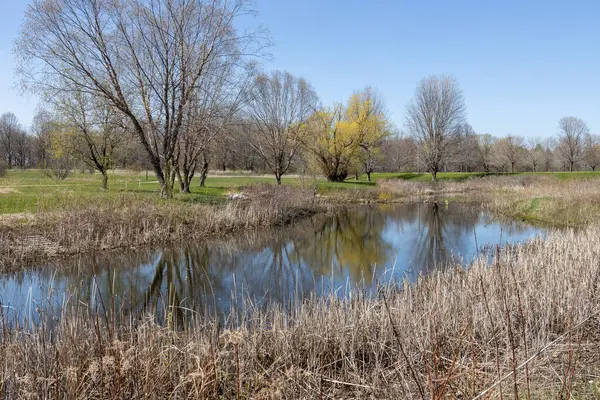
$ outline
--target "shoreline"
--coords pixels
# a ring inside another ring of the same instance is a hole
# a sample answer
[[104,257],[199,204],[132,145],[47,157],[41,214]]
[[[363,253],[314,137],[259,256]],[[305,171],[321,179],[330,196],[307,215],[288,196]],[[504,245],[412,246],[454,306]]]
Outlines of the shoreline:
[[375,204],[402,204],[427,201],[478,202],[493,216],[519,220],[541,227],[582,227],[600,219],[600,186],[579,182],[557,182],[537,177],[530,183],[511,177],[487,177],[458,182],[420,183],[391,180],[380,181],[376,188],[352,189],[316,193],[315,189],[290,186],[252,185],[242,189],[250,197],[245,200],[231,200],[223,204],[197,204],[178,201],[163,202],[134,196],[123,196],[86,205],[76,204],[65,209],[30,213],[5,214],[0,216],[0,272],[8,272],[30,267],[34,264],[87,253],[172,244],[188,240],[223,238],[243,231],[267,229],[271,227],[286,226],[307,217],[342,207]]

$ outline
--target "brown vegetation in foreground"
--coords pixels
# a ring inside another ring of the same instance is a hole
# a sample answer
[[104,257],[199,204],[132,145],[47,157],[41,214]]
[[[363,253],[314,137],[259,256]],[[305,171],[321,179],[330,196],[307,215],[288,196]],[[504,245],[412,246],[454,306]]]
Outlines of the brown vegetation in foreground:
[[152,319],[119,323],[111,316],[111,298],[96,296],[99,304],[95,311],[78,304],[65,304],[62,317],[53,331],[43,324],[32,330],[2,318],[0,349],[0,393],[3,398],[314,398],[387,398],[430,399],[453,398],[510,399],[518,394],[523,398],[597,398],[600,394],[599,367],[600,273],[597,248],[598,228],[576,231],[562,231],[527,245],[501,250],[491,268],[485,256],[468,270],[438,271],[400,290],[385,287],[375,299],[358,294],[348,301],[332,297],[298,302],[289,313],[272,306],[266,312],[250,308],[240,326],[223,328],[199,317],[188,330],[178,331],[155,325]]
[[41,212],[36,214],[3,216],[0,225],[0,270],[6,271],[55,257],[66,256],[84,252],[154,245],[162,245],[197,239],[206,239],[245,230],[283,225],[315,213],[319,208],[312,189],[285,186],[278,188],[267,185],[258,185],[245,189],[243,199],[232,200],[222,206],[169,202],[160,203],[152,199],[143,199],[127,196],[86,206],[77,205],[58,211]]

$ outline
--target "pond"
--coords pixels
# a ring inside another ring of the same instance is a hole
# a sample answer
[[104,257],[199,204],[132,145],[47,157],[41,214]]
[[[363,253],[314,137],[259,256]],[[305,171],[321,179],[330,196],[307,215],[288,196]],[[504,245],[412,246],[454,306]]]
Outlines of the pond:
[[113,307],[123,315],[149,312],[165,316],[165,305],[176,304],[180,318],[190,313],[197,316],[234,315],[232,311],[275,303],[287,308],[299,299],[335,292],[341,296],[358,287],[372,294],[380,283],[413,280],[435,268],[458,264],[466,266],[481,253],[492,254],[496,246],[522,242],[541,234],[546,234],[544,230],[516,221],[500,221],[491,217],[477,204],[430,202],[391,206],[370,206],[356,207],[330,215],[319,215],[286,228],[242,235],[225,240],[200,243],[183,243],[179,246],[157,250],[113,252],[75,257],[66,261],[0,277],[0,296],[5,318],[38,322],[42,318],[56,318],[65,304],[82,305],[102,312]]

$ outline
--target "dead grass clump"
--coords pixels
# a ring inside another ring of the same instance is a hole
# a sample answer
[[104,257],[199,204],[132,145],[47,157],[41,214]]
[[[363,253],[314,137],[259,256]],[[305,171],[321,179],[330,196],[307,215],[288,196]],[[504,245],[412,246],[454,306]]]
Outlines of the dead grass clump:
[[248,187],[249,201],[232,201],[220,206],[166,202],[161,203],[148,199],[139,199],[127,196],[84,206],[76,204],[59,211],[41,212],[30,218],[3,219],[0,228],[0,267],[5,271],[57,256],[65,256],[83,252],[171,243],[220,236],[243,230],[283,225],[316,212],[318,205],[310,191],[296,187]]
[[[0,390],[4,397],[71,398],[390,398],[423,399],[462,398],[596,398],[600,360],[600,301],[600,275],[596,242],[600,228],[594,227],[583,230],[560,232],[527,245],[499,250],[491,267],[483,257],[469,269],[437,271],[411,285],[407,283],[401,288],[382,287],[378,296],[369,297],[357,291],[345,299],[336,296],[298,300],[288,312],[275,305],[263,310],[250,307],[239,324],[222,326],[211,319],[195,318],[186,330],[178,331],[156,325],[153,318],[130,319],[123,309],[115,320],[107,294],[94,294],[96,310],[76,302],[64,304],[63,316],[53,330],[43,324],[33,328],[0,318]],[[165,304],[167,322],[175,304]]]

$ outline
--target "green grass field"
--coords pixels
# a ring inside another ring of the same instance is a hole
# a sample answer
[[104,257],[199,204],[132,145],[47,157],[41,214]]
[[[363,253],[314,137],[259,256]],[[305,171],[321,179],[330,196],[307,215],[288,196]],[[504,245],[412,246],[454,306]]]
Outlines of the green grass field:
[[[91,201],[100,201],[126,195],[151,198],[161,201],[158,197],[159,186],[154,176],[150,172],[147,179],[144,173],[139,174],[120,172],[112,172],[109,181],[109,190],[105,192],[100,190],[100,175],[76,172],[63,181],[50,179],[38,170],[10,170],[5,178],[0,178],[0,214],[31,212],[61,208],[66,205],[85,204]],[[239,191],[245,186],[258,183],[275,184],[275,179],[268,176],[208,176],[205,189],[200,187],[196,178],[190,194],[176,193],[175,200],[196,203],[218,203],[223,201],[228,192]],[[352,177],[341,183],[329,182],[322,179],[290,177],[283,177],[283,184],[295,185],[316,183],[319,191],[323,193],[336,190],[353,189],[357,190],[374,187],[378,179],[400,179],[412,181],[427,182],[431,180],[431,175],[412,173],[372,173],[373,182],[368,182],[365,174],[356,181]],[[555,172],[551,173],[519,173],[523,175],[546,175],[555,176],[562,180],[600,177],[600,172]],[[477,173],[451,173],[438,173],[439,181],[461,181],[474,177],[478,177],[495,174]]]

